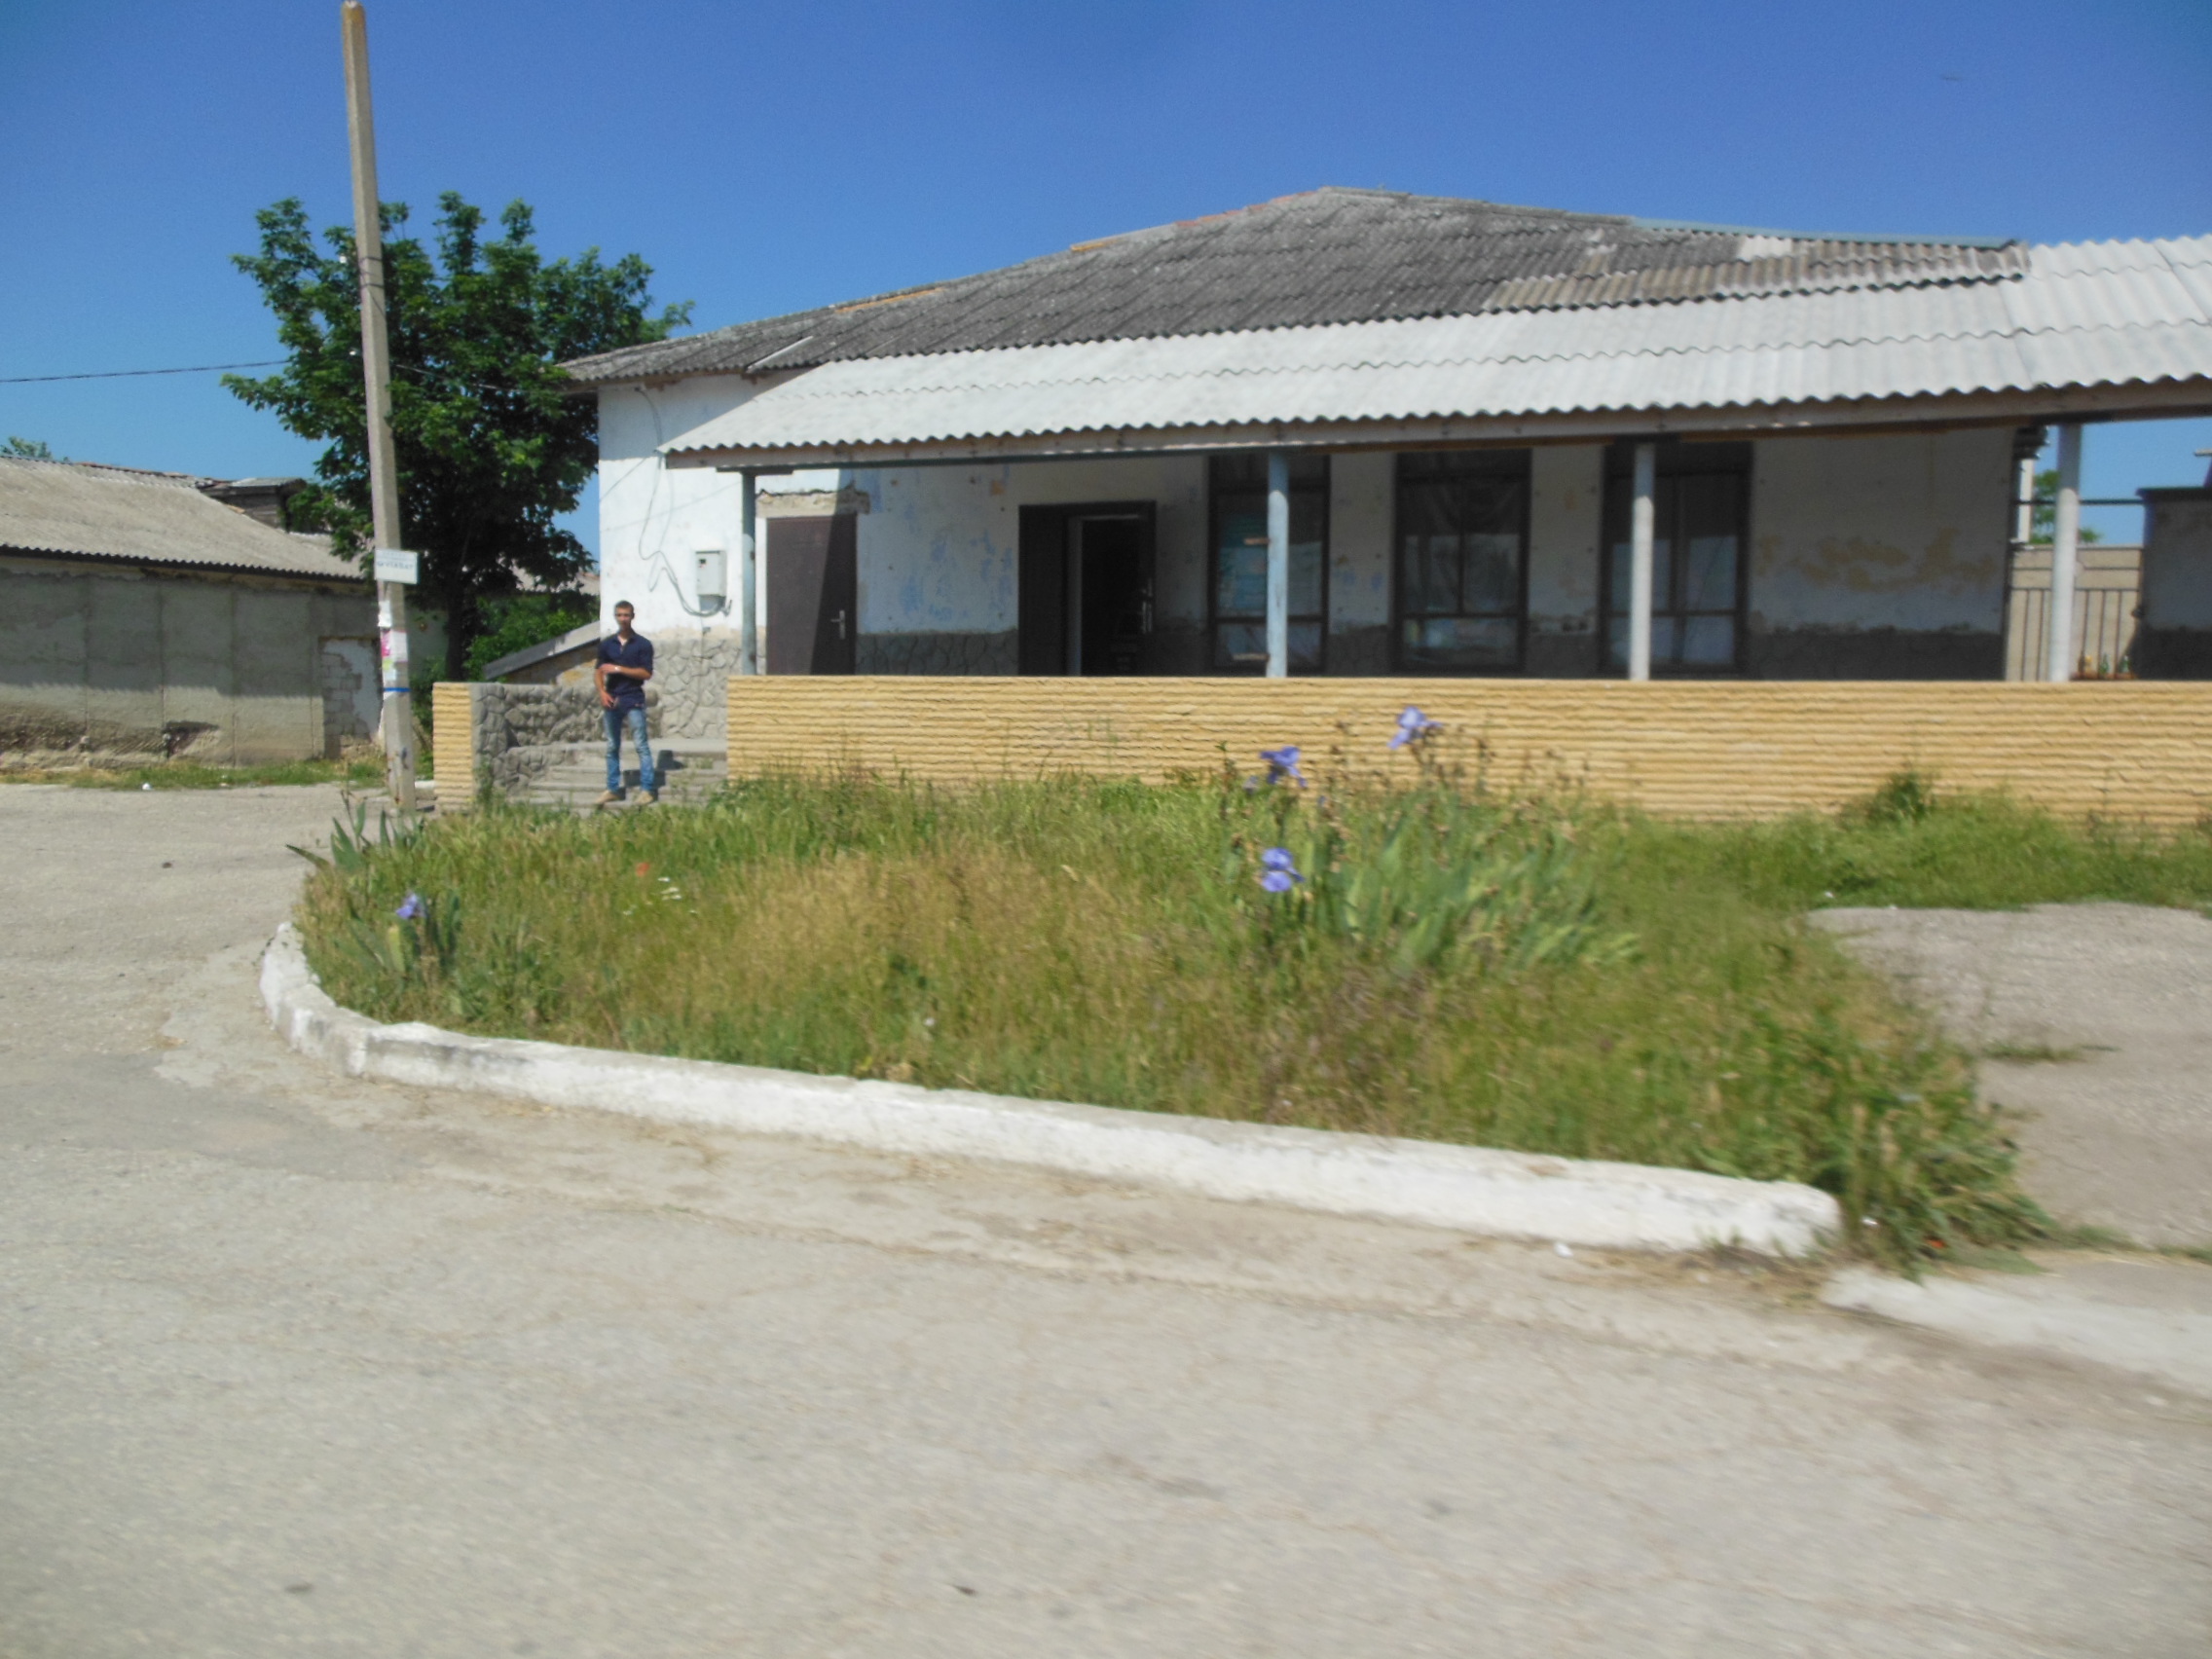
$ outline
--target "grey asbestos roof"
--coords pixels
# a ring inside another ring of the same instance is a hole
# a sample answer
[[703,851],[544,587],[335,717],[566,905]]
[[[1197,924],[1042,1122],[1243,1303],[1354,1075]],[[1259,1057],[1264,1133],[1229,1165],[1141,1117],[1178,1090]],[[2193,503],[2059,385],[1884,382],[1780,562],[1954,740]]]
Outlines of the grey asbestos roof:
[[332,555],[325,537],[292,535],[273,528],[202,493],[196,477],[86,463],[0,458],[0,549],[163,565],[217,568],[320,578],[359,578],[357,568]]
[[1129,233],[978,276],[574,360],[566,367],[582,384],[730,373],[765,374],[856,359],[1763,294],[1797,294],[1985,282],[2020,275],[2025,253],[2016,242],[1806,236],[1679,224],[1378,191],[1330,188],[1192,221]]
[[[1752,410],[1825,406],[1858,423],[1878,423],[1902,400],[2009,396],[2030,410],[2059,391],[2118,387],[2108,408],[2212,404],[2212,237],[2021,249],[2019,273],[2003,280],[1829,290],[1768,289],[1698,303],[1530,310],[844,360],[778,381],[661,447],[688,463],[857,464],[906,446],[983,446],[1073,435],[1056,453],[1114,449],[1124,434],[1168,435],[1173,444],[1244,441],[1261,425],[1295,443],[1300,425],[1470,421],[1619,421],[1633,413],[1715,411],[1715,429]],[[1008,452],[953,448],[952,456]]]

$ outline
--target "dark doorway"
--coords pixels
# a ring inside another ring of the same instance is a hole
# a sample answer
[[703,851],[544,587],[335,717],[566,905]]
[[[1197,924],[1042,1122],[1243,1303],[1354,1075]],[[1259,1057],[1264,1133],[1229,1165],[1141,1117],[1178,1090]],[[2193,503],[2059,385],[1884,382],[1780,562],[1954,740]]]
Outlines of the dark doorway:
[[766,527],[768,604],[768,674],[835,675],[855,672],[857,626],[857,517],[845,514],[828,517],[777,518]]
[[1107,676],[1145,673],[1154,618],[1155,509],[1151,501],[1021,508],[1018,607],[1018,661],[1021,674]]

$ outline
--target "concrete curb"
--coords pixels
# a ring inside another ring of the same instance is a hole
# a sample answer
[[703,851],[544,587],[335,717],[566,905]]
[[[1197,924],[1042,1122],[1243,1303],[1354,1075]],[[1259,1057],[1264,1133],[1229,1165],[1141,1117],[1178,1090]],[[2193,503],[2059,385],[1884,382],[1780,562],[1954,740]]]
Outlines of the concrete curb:
[[1936,1331],[1962,1341],[2091,1362],[2151,1378],[2200,1395],[2212,1395],[2212,1315],[2190,1309],[2129,1306],[2030,1281],[2005,1286],[1933,1277],[1915,1282],[1854,1267],[1834,1274],[1820,1296],[1825,1306]]
[[1431,1225],[1467,1233],[1624,1249],[1682,1251],[1722,1243],[1776,1256],[1811,1254],[1841,1231],[1839,1209],[1830,1196],[1800,1184],[1756,1182],[1659,1167],[1568,1160],[1419,1141],[1207,1120],[450,1033],[424,1024],[382,1025],[335,1005],[309,972],[297,934],[287,923],[264,953],[260,988],[272,1022],[293,1048],[351,1074],[410,1085],[501,1093],[554,1105],[826,1141],[879,1151],[993,1161],[1222,1198]]

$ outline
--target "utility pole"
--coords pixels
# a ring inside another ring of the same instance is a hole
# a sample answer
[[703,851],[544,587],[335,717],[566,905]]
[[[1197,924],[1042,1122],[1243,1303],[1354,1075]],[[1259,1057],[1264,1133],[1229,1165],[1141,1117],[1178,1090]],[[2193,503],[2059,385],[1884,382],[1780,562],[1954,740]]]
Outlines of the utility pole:
[[[343,0],[342,20],[355,228],[373,535],[376,548],[396,550],[402,547],[398,483],[389,406],[389,368],[385,281],[365,13],[359,0]],[[413,708],[411,701],[405,585],[396,579],[378,581],[382,674],[380,736],[387,759],[387,788],[395,804],[408,813],[416,808]]]

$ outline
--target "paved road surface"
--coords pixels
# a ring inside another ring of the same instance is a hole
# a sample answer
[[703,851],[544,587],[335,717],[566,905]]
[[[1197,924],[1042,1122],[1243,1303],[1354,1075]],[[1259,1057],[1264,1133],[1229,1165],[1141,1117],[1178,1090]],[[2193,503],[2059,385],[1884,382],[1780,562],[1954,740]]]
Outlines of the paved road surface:
[[[2191,911],[2127,904],[2039,905],[2019,912],[1839,908],[1819,913],[1861,956],[1898,976],[1907,994],[1936,1012],[1955,1039],[1980,1053],[1984,1095],[2018,1112],[2025,1183],[2056,1215],[2101,1226],[2152,1246],[2212,1244],[2212,921]],[[2062,1059],[2006,1059],[2007,1053],[2065,1055]]]
[[283,845],[328,822],[318,792],[125,795],[0,788],[0,894],[11,931],[0,964],[0,1653],[11,1659],[203,1656],[1179,1655],[2203,1654],[2212,1635],[2212,1408],[2112,1374],[1982,1353],[1818,1309],[1804,1284],[1705,1265],[1591,1257],[1104,1189],[1020,1173],[880,1159],[332,1081],[274,1045],[255,1016],[250,965],[298,877]]

